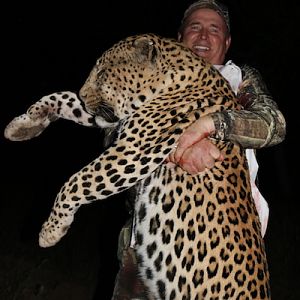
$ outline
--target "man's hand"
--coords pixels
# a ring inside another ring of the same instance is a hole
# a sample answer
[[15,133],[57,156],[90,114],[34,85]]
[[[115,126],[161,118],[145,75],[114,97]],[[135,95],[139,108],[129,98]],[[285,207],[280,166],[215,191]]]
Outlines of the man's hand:
[[215,131],[214,124],[212,119],[209,115],[203,117],[196,121],[190,126],[186,130],[179,139],[178,144],[174,152],[170,154],[167,160],[168,161],[176,164],[192,175],[203,171],[207,168],[210,169],[215,165],[215,161],[223,161],[223,156],[221,152],[207,137]]

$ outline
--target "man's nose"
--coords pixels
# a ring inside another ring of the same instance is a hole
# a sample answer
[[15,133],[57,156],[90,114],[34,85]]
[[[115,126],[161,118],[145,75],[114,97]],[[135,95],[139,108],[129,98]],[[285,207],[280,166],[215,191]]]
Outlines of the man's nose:
[[208,35],[208,33],[206,29],[202,28],[199,32],[199,35],[201,39],[207,39]]

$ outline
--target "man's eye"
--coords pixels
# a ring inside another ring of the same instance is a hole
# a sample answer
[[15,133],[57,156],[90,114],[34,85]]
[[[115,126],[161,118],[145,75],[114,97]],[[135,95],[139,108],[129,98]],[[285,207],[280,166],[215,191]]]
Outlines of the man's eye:
[[191,29],[196,31],[200,29],[200,26],[198,25],[193,25],[192,24]]
[[218,33],[219,32],[219,28],[215,27],[211,27],[210,30],[210,32],[214,33]]

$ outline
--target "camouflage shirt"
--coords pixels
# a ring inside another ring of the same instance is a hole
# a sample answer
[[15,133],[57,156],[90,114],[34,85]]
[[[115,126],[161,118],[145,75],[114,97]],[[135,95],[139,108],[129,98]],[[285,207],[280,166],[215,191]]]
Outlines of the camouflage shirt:
[[243,80],[238,92],[237,99],[244,108],[238,111],[228,110],[212,114],[216,130],[215,137],[224,140],[230,140],[239,143],[242,147],[255,149],[272,146],[278,144],[284,140],[286,131],[286,125],[285,120],[276,103],[272,98],[259,72],[255,69],[246,65],[241,67]]

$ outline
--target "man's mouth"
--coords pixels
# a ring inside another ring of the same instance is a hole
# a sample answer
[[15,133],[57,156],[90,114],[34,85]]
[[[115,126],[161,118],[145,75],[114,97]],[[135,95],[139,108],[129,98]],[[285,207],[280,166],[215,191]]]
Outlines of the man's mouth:
[[193,48],[196,52],[197,51],[205,52],[210,50],[210,48],[206,46],[196,45],[194,45]]

